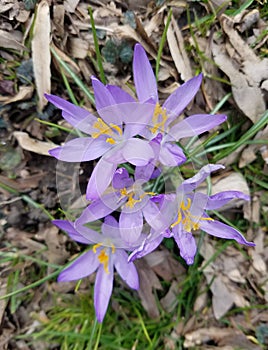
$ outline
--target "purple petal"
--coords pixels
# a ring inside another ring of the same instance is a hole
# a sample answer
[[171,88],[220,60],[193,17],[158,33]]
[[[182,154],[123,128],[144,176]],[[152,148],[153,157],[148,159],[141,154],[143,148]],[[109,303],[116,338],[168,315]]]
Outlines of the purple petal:
[[97,164],[94,169],[92,173],[89,181],[87,186],[86,195],[87,200],[93,200],[99,198],[107,188],[109,185],[112,179],[116,169],[117,166],[118,165],[108,161],[104,158],[102,157]]
[[143,226],[143,216],[141,211],[136,211],[138,212],[129,213],[121,212],[119,220],[119,225],[121,237],[122,237],[124,241],[130,244],[135,243],[139,238],[140,237]]
[[134,173],[135,179],[135,181],[144,182],[146,182],[150,180],[154,173],[155,166],[153,162],[149,162],[147,165],[143,166],[136,166],[135,171],[135,175]]
[[75,223],[65,220],[52,220],[52,223],[58,227],[62,230],[66,231],[71,238],[76,241],[80,243],[89,244],[91,244],[91,241],[90,241],[83,236],[75,229],[74,224]]
[[208,197],[208,201],[206,207],[204,207],[208,210],[211,210],[219,208],[223,206],[230,201],[236,198],[242,199],[248,201],[250,200],[250,197],[247,195],[239,191],[224,191]]
[[256,245],[252,242],[248,242],[240,232],[232,227],[217,221],[200,220],[199,223],[200,224],[200,228],[209,234],[213,236],[222,238],[227,239],[233,239],[237,241],[238,243],[243,244],[250,246],[254,246]]
[[103,320],[107,310],[113,287],[113,281],[114,275],[113,266],[109,266],[109,273],[106,273],[102,265],[100,265],[96,275],[95,285],[94,292],[94,303],[97,320],[101,323]]
[[166,140],[178,141],[179,139],[192,136],[199,135],[205,132],[210,130],[216,126],[226,121],[227,116],[219,114],[215,115],[205,114],[200,114],[198,115],[193,115],[179,122],[172,127],[169,131],[165,139]]
[[196,175],[182,182],[182,184],[178,187],[177,192],[178,194],[182,192],[187,193],[191,192],[197,188],[211,173],[211,172],[216,171],[220,169],[224,169],[224,166],[219,164],[208,164],[201,168],[201,169]]
[[144,102],[152,98],[156,103],[158,99],[157,87],[156,80],[151,66],[144,49],[140,44],[136,44],[134,49],[133,70],[134,80],[137,94],[139,101]]
[[122,89],[120,87],[113,85],[106,85],[107,88],[111,94],[116,103],[120,104],[121,103],[129,103],[136,102],[134,98]]
[[202,74],[199,74],[199,75],[187,81],[187,82],[182,85],[170,95],[163,105],[163,108],[167,109],[167,111],[171,113],[173,117],[179,116],[184,109],[190,102],[194,97],[199,89],[202,81]]
[[[120,203],[118,203],[118,198],[114,193],[110,193],[108,194],[103,196],[95,200],[85,208],[80,216],[76,221],[77,224],[82,225],[86,223],[92,222],[107,216],[108,215],[115,210],[120,206]],[[75,225],[76,228],[76,223]]]
[[127,253],[123,250],[121,249],[117,249],[115,253],[114,260],[114,264],[117,271],[121,278],[126,282],[129,287],[136,290],[139,289],[139,279],[137,271],[135,266],[132,262],[128,262],[128,257]]
[[129,261],[133,261],[147,255],[148,254],[155,250],[161,243],[164,237],[162,234],[159,234],[156,238],[151,241],[152,240],[145,239],[141,246],[136,249],[129,255],[128,259]]
[[159,209],[157,205],[151,200],[149,200],[146,204],[143,209],[143,214],[147,222],[155,231],[160,232],[164,231],[171,223],[172,219],[174,215],[172,208],[171,209],[172,203],[167,203],[167,202]]
[[91,77],[93,89],[94,89],[94,94],[96,106],[96,108],[98,111],[106,107],[113,105],[117,104],[116,103],[112,95],[105,85],[95,77],[93,77],[95,76]]
[[97,255],[91,250],[83,254],[73,262],[70,266],[65,269],[59,274],[58,279],[59,282],[77,280],[85,277],[93,273],[98,267],[100,263],[99,262],[97,258]]
[[118,189],[127,188],[132,186],[134,182],[133,179],[129,177],[129,174],[127,170],[123,167],[116,170],[114,175],[113,177],[112,184],[113,188]]
[[147,164],[148,164],[148,162],[154,158],[154,153],[152,148],[147,141],[132,138],[132,139],[127,140],[122,150],[122,154],[126,161],[134,165],[139,166],[143,166]]
[[91,125],[96,121],[96,117],[92,115],[89,111],[73,104],[57,96],[45,94],[46,99],[57,107],[62,110],[62,115],[65,120],[73,126],[79,129],[84,132],[88,133],[91,129]]
[[93,160],[101,156],[110,149],[111,149],[112,145],[106,142],[104,138],[101,137],[96,139],[93,139],[89,137],[84,137],[80,138],[76,138],[65,143],[63,146],[55,148],[49,151],[50,155],[60,160],[68,162],[77,162],[88,161]]
[[173,166],[177,166],[183,164],[187,159],[183,152],[183,151],[178,145],[169,143],[163,143],[160,149],[159,160],[163,165],[172,167]]
[[172,231],[174,235],[174,238],[180,250],[180,254],[181,256],[186,262],[189,265],[193,264],[197,249],[195,240],[192,234],[192,233],[184,231],[178,229],[178,226],[175,226]]

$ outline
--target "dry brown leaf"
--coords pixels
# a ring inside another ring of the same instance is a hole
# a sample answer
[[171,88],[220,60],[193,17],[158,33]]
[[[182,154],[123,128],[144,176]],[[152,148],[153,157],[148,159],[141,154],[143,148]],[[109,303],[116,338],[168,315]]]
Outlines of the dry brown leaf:
[[7,49],[24,50],[29,50],[19,41],[22,41],[22,34],[20,39],[18,42],[18,38],[16,34],[19,32],[11,31],[13,32],[9,32],[2,30],[0,30],[0,47],[7,48]]
[[186,81],[192,78],[193,76],[189,59],[184,47],[184,41],[180,30],[177,23],[174,18],[173,15],[171,21],[171,22],[167,32],[167,40],[169,47],[171,55],[175,64],[177,70],[180,75],[182,80]]
[[[252,162],[257,158],[256,153],[263,147],[267,147],[260,144],[252,144],[245,148],[242,153],[239,162],[239,168],[241,168]],[[268,126],[266,126],[266,128],[258,132],[254,138],[254,140],[263,140],[268,139]]]
[[212,46],[212,50],[215,61],[219,67],[229,78],[232,84],[232,92],[237,105],[243,112],[254,124],[259,119],[266,109],[264,98],[260,86],[262,82],[268,79],[268,59],[264,58],[263,60],[256,56],[253,50],[246,44],[233,27],[234,23],[231,19],[225,15],[221,16],[223,30],[228,37],[230,43],[224,47],[221,43],[220,45],[216,44],[216,39]]
[[55,147],[56,145],[52,143],[36,140],[30,137],[26,132],[22,132],[16,131],[17,132],[13,132],[14,137],[16,138],[19,143],[22,149],[39,154],[49,156],[49,155],[48,151]]
[[[79,74],[80,70],[79,66],[67,55],[62,51],[59,49],[52,43],[51,46],[55,51],[60,58],[69,65],[69,66],[75,74]],[[56,66],[59,67],[59,64],[57,60],[56,59],[53,61]],[[67,72],[65,72],[66,76],[69,76]],[[57,69],[60,71],[60,68]]]
[[0,96],[0,102],[3,102],[4,105],[19,101],[30,99],[32,97],[33,91],[34,90],[32,86],[20,86],[19,88],[19,92],[14,96],[11,97],[7,96]]
[[89,43],[86,41],[82,39],[78,38],[70,38],[68,42],[69,46],[70,53],[72,57],[77,58],[83,59],[87,56],[89,48]]
[[64,7],[67,12],[74,13],[77,6],[80,0],[65,0],[64,3]]
[[155,318],[159,317],[159,312],[155,298],[155,297],[152,291],[153,288],[161,290],[162,288],[160,282],[158,278],[154,272],[147,264],[144,259],[140,260],[135,260],[135,264],[138,270],[140,286],[138,292],[142,304],[144,308],[148,314],[151,318]]
[[51,77],[50,64],[51,60],[50,47],[50,19],[49,6],[47,0],[42,0],[37,7],[36,17],[34,27],[32,43],[32,51],[33,67],[37,91],[39,99],[38,103],[38,107],[41,112],[44,106],[49,102],[44,98],[44,93],[50,93],[51,87]]

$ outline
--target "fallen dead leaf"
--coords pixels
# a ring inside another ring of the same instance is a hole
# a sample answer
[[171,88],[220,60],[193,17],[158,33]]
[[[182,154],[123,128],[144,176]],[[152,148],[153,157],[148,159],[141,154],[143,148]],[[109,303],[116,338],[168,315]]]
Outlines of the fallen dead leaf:
[[39,99],[38,103],[38,107],[41,112],[44,106],[49,102],[44,98],[44,93],[50,93],[51,87],[51,77],[50,64],[51,60],[50,47],[50,19],[49,6],[47,0],[42,0],[37,6],[36,16],[33,33],[32,46],[32,51],[33,67],[37,91]]
[[4,105],[24,100],[30,99],[32,96],[34,88],[31,86],[21,86],[19,87],[19,91],[15,96],[9,97],[11,96],[0,96],[0,102],[3,102]]
[[[0,30],[0,47],[17,50],[29,50],[19,41],[14,32],[9,32],[2,30]],[[22,41],[22,37],[21,35],[21,39]]]
[[192,78],[193,76],[189,58],[185,50],[184,45],[184,41],[180,30],[178,25],[173,16],[172,17],[171,22],[167,32],[167,40],[172,58],[173,58],[175,66],[183,81],[186,81]]
[[14,137],[16,138],[20,145],[22,149],[39,154],[49,156],[49,155],[48,151],[55,147],[56,145],[52,143],[36,140],[32,138],[25,132],[15,131],[17,132],[13,132]]

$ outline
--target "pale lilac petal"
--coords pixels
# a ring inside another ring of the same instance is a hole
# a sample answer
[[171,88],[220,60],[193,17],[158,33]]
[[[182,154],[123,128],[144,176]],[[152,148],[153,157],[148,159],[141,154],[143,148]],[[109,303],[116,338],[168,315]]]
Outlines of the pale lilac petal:
[[192,234],[192,233],[184,231],[178,229],[178,226],[175,226],[172,231],[174,235],[174,238],[180,250],[180,254],[181,256],[186,262],[189,265],[193,264],[197,249],[195,240]]
[[147,165],[143,166],[136,166],[134,176],[136,181],[142,182],[146,182],[150,180],[152,177],[154,173],[155,168],[155,164],[153,162],[149,162]]
[[181,114],[181,113],[184,109],[191,101],[194,97],[199,89],[202,81],[202,74],[199,74],[199,75],[189,80],[178,88],[170,95],[163,105],[163,108],[167,109],[168,112],[171,112],[173,118]]
[[166,141],[168,140],[173,141],[177,141],[182,138],[189,137],[202,134],[203,133],[210,130],[216,126],[226,121],[227,117],[226,115],[216,114],[218,115],[202,114],[193,115],[183,120],[172,126],[164,140]]
[[98,111],[106,107],[113,105],[117,104],[116,103],[112,95],[105,85],[95,77],[91,77],[93,89],[94,89],[94,93],[96,108]]
[[91,241],[90,241],[83,236],[75,229],[74,224],[75,223],[65,220],[52,220],[52,223],[58,227],[62,230],[66,231],[71,238],[77,242],[85,244],[91,244]]
[[218,209],[226,204],[230,201],[236,198],[242,199],[246,201],[248,201],[250,200],[250,196],[243,193],[239,191],[224,191],[208,197],[207,200],[207,204],[205,208],[208,210]]
[[117,165],[109,161],[102,157],[97,164],[94,169],[89,180],[86,191],[86,196],[87,200],[93,200],[99,198],[107,188],[109,185],[112,179],[116,169]]
[[140,44],[136,44],[134,50],[133,67],[133,71],[135,86],[138,98],[141,102],[145,102],[151,98],[156,102],[158,101],[158,97],[156,80],[151,66],[146,54],[145,50],[143,48]]
[[224,169],[224,166],[219,164],[208,164],[201,168],[201,169],[196,175],[182,182],[182,184],[178,187],[177,192],[178,194],[182,192],[187,193],[191,192],[197,188],[211,173],[220,169]]
[[146,204],[143,209],[143,214],[147,222],[155,231],[160,232],[164,231],[172,222],[171,223],[173,216],[174,218],[174,212],[172,209],[172,203],[168,203],[170,204],[169,206],[167,202],[159,209],[157,205],[151,200],[149,200]]
[[254,246],[256,245],[252,242],[248,242],[241,233],[234,228],[215,220],[213,221],[204,220],[200,220],[199,223],[200,224],[200,228],[209,234],[213,236],[222,238],[227,239],[233,239],[237,241],[238,243],[243,244],[250,246]]
[[133,185],[134,182],[132,178],[129,177],[129,175],[128,171],[124,168],[123,167],[116,170],[114,175],[113,177],[112,184],[113,188],[118,189],[127,188]]
[[129,103],[136,102],[134,98],[129,94],[125,91],[119,87],[114,85],[106,85],[107,88],[111,94],[116,103],[120,104],[121,103]]
[[134,165],[139,166],[143,166],[147,164],[150,160],[154,159],[154,153],[152,148],[147,141],[132,138],[132,139],[127,140],[122,150],[122,154],[126,161]]
[[76,223],[80,225],[84,225],[86,223],[92,222],[107,216],[108,215],[115,210],[120,206],[120,203],[118,203],[118,197],[113,193],[108,193],[110,194],[106,194],[99,198],[95,200],[85,208],[80,216],[76,221]]
[[85,277],[88,276],[94,272],[98,267],[100,263],[99,262],[96,254],[91,250],[85,253],[84,253],[78,258],[68,267],[61,272],[58,277],[58,282],[77,280]]
[[114,275],[113,266],[109,267],[109,273],[106,273],[102,265],[100,265],[96,275],[95,285],[94,292],[94,304],[96,315],[97,320],[101,323],[103,320],[105,316],[108,306],[112,292],[113,286],[113,281]]
[[141,211],[136,211],[138,212],[129,213],[121,212],[119,220],[119,224],[120,232],[121,236],[125,242],[131,244],[137,241],[140,237],[143,226],[143,216]]
[[183,164],[187,159],[183,152],[183,151],[178,145],[169,143],[165,143],[160,147],[159,160],[163,165],[173,167],[173,166],[177,166]]
[[131,253],[128,258],[129,261],[133,261],[149,254],[157,248],[161,243],[164,237],[162,234],[159,234],[155,239],[151,240],[149,240],[145,239],[141,246],[140,246]]
[[45,94],[46,99],[57,107],[62,110],[62,115],[64,119],[68,121],[71,125],[87,133],[90,129],[90,126],[96,121],[96,117],[93,115],[88,111],[87,110],[73,104],[57,96],[53,95]]
[[83,137],[81,138],[76,138],[65,143],[63,146],[55,148],[49,151],[50,155],[60,160],[68,162],[77,162],[88,161],[93,160],[100,157],[110,149],[111,149],[112,145],[106,142],[104,138],[102,137],[95,139],[88,137]]
[[117,249],[114,255],[114,265],[118,273],[122,279],[126,282],[129,287],[136,290],[139,289],[139,279],[137,271],[135,266],[133,262],[128,262],[128,257],[127,253],[123,250],[121,249]]

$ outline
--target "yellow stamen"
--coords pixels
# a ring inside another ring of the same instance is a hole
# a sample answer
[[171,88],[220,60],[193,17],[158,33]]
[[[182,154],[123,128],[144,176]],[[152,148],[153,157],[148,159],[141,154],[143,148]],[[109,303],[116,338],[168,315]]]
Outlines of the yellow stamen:
[[106,249],[104,247],[104,250],[103,248],[98,256],[98,260],[99,260],[101,264],[103,264],[104,269],[107,274],[109,273],[108,266],[109,261],[109,257],[106,253]]
[[180,206],[180,207],[183,211],[188,210],[189,210],[190,207],[192,202],[190,198],[187,198],[187,202],[186,207],[183,201]]
[[92,138],[97,138],[102,135],[106,135],[111,136],[110,138],[107,138],[106,142],[113,144],[115,144],[115,140],[112,137],[113,136],[115,135],[113,129],[121,136],[122,136],[122,130],[119,126],[112,123],[108,125],[100,118],[97,118],[97,121],[93,124],[93,128],[94,128],[100,131],[96,132],[94,132],[91,134]]
[[98,248],[102,246],[102,244],[100,243],[96,244],[95,244],[92,249],[95,254],[97,249]]
[[[158,130],[162,132],[164,131],[165,124],[168,118],[166,110],[161,107],[159,103],[157,103],[155,107],[154,114],[152,118],[153,127],[151,128],[150,129],[150,130],[153,134],[157,132]],[[160,116],[162,120],[160,121],[159,122]]]
[[178,212],[178,217],[177,221],[172,224],[171,227],[172,228],[181,222],[182,218],[182,215],[180,209]]
[[117,131],[120,136],[122,136],[122,130],[119,126],[112,123],[111,122],[110,126]]
[[115,144],[117,142],[112,138],[108,138],[107,137],[106,142],[111,144]]

